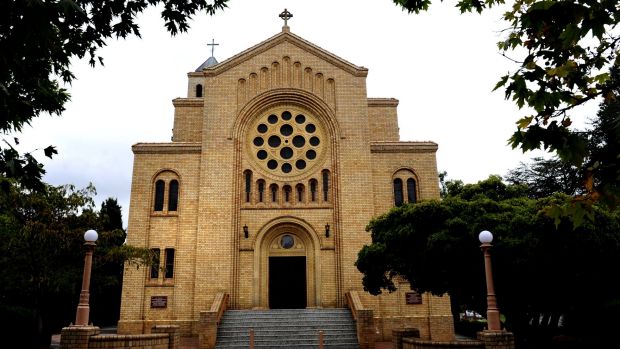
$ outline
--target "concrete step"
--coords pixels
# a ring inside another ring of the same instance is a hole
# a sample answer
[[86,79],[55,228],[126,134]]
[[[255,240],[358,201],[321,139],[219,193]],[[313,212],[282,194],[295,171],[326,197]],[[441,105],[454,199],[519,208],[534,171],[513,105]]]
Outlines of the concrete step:
[[348,309],[279,309],[275,310],[229,310],[223,315],[218,332],[216,349],[248,348],[249,344],[249,335],[250,329],[254,329],[254,342],[255,348],[296,348],[294,349],[318,348],[319,342],[319,331],[323,331],[323,341],[325,348],[338,349],[359,349],[355,324]]

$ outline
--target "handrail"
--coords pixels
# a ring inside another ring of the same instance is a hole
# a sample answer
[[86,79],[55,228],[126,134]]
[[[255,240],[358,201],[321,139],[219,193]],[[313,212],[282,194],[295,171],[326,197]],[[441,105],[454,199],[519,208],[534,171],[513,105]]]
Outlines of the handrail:
[[357,320],[358,314],[357,315],[358,310],[363,310],[365,309],[357,292],[358,291],[350,291],[345,294],[346,300],[346,302],[349,308],[350,309],[354,320]]
[[229,294],[222,292],[220,292],[215,295],[210,311],[217,314],[216,315],[216,323],[219,325],[221,319],[224,313],[227,309],[229,298]]

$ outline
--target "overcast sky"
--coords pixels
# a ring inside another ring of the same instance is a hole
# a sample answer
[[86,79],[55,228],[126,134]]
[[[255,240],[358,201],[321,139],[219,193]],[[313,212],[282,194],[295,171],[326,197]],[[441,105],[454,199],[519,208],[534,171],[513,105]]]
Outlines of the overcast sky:
[[507,140],[515,129],[515,121],[525,113],[503,98],[503,91],[490,92],[500,76],[515,68],[514,64],[499,54],[496,46],[506,25],[500,18],[501,11],[461,15],[451,1],[433,3],[429,12],[416,15],[404,12],[389,0],[333,1],[268,1],[230,0],[229,8],[211,17],[204,15],[196,16],[188,33],[172,38],[165,30],[158,9],[151,9],[138,17],[143,39],[109,40],[106,47],[98,53],[104,57],[105,67],[90,68],[86,59],[73,61],[72,69],[78,79],[68,88],[72,97],[61,117],[41,116],[20,135],[20,150],[28,151],[54,144],[59,153],[52,161],[44,160],[42,152],[34,153],[44,162],[47,173],[45,180],[56,185],[71,183],[81,188],[91,182],[98,188],[97,206],[107,197],[116,197],[122,206],[126,223],[129,203],[133,157],[130,145],[140,142],[170,142],[173,120],[172,98],[187,96],[187,72],[193,71],[210,56],[209,41],[216,40],[215,56],[220,62],[280,32],[283,22],[277,16],[286,7],[295,16],[288,22],[292,32],[354,64],[368,68],[367,88],[369,97],[392,97],[401,100],[398,109],[401,140],[430,140],[439,144],[437,158],[439,171],[448,171],[449,178],[475,182],[494,174],[504,175],[507,171],[533,156],[507,147]]

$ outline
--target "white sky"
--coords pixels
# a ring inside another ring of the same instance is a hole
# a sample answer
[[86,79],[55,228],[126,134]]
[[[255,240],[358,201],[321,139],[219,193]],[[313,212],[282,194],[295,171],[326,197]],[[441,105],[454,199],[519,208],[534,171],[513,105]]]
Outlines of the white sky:
[[460,15],[454,1],[434,2],[428,12],[417,15],[404,12],[389,0],[332,1],[266,1],[230,0],[229,8],[211,17],[204,15],[196,16],[188,33],[171,38],[164,28],[158,9],[152,9],[138,16],[143,39],[109,40],[99,54],[104,57],[105,67],[90,68],[86,59],[74,61],[72,68],[78,79],[68,89],[73,97],[61,117],[41,116],[20,135],[20,151],[27,151],[53,144],[60,153],[49,162],[40,151],[34,154],[45,163],[47,174],[44,180],[56,185],[71,183],[83,188],[91,181],[98,189],[97,206],[107,197],[118,197],[126,222],[129,203],[133,157],[131,145],[138,142],[164,142],[170,140],[173,121],[172,98],[187,96],[187,72],[192,71],[210,56],[209,41],[216,39],[215,56],[220,62],[280,32],[283,23],[277,16],[286,7],[295,16],[288,22],[292,32],[352,63],[369,69],[367,83],[368,97],[393,97],[401,100],[398,109],[401,140],[431,140],[439,144],[437,158],[439,171],[448,171],[449,178],[475,182],[494,174],[504,175],[507,171],[533,156],[507,146],[507,140],[516,128],[515,123],[525,113],[503,98],[503,91],[490,92],[500,76],[515,68],[513,63],[499,55],[496,44],[506,24],[500,18],[501,11]]

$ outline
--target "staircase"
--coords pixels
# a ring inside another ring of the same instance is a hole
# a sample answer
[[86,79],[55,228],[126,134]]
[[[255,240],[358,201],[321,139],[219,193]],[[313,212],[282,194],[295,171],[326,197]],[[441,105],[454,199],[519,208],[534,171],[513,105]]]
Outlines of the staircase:
[[241,348],[249,348],[250,329],[254,329],[254,348],[291,348],[300,349],[319,348],[319,331],[323,331],[323,341],[325,349],[359,349],[355,324],[348,309],[274,309],[272,310],[229,310],[225,312],[218,329],[216,349]]

